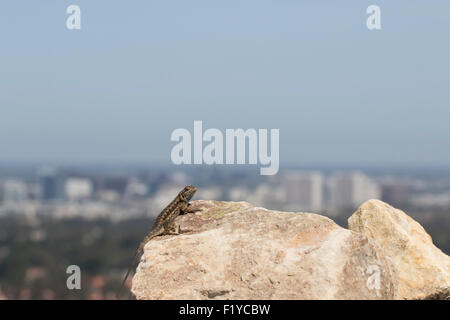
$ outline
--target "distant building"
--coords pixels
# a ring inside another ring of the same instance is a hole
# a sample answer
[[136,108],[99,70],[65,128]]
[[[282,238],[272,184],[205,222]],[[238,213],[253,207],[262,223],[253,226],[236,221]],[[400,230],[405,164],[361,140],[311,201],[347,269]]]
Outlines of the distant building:
[[251,201],[247,199],[249,199],[251,192],[249,189],[250,188],[239,186],[233,186],[235,187],[231,187],[228,191],[228,197],[230,201]]
[[398,207],[402,207],[407,203],[408,197],[408,186],[404,184],[398,183],[393,183],[389,184],[384,184],[381,186],[382,194],[381,199],[386,202],[394,206]]
[[20,180],[12,179],[8,179],[3,182],[2,187],[2,194],[3,202],[7,203],[16,202],[20,202],[26,200],[28,196],[28,189],[26,183]]
[[359,207],[364,202],[372,198],[380,199],[381,195],[381,190],[378,184],[365,175],[359,172],[352,172],[348,173],[338,173],[330,177],[328,185],[328,193],[329,197],[328,206],[330,210],[351,209]]
[[65,185],[65,194],[68,200],[73,201],[79,200],[88,199],[92,197],[93,189],[93,184],[89,179],[85,178],[77,178],[71,177],[66,180]]
[[149,193],[149,189],[147,185],[141,182],[137,179],[135,178],[131,178],[133,179],[130,179],[126,187],[125,192],[125,196],[129,198],[145,198]]
[[216,186],[210,186],[212,187],[204,188],[200,188],[195,196],[195,199],[210,200],[222,200],[223,193],[221,189],[222,188],[220,188]]
[[288,171],[283,175],[282,182],[282,186],[285,191],[286,197],[286,202],[283,208],[284,210],[301,211],[314,211],[318,212],[322,209],[323,199],[323,177],[321,173],[315,171],[311,172],[293,171]]
[[442,208],[446,209],[450,208],[450,192],[443,192],[441,193],[424,193],[416,195],[411,199],[411,205],[421,208]]
[[57,170],[52,168],[44,168],[39,171],[39,179],[41,187],[41,199],[44,201],[48,201],[60,199],[64,198],[64,178],[60,175],[59,175]]
[[245,187],[234,187],[229,190],[228,196],[231,201],[245,201],[257,206],[273,209],[281,208],[286,202],[286,198],[283,190],[272,185],[267,183],[262,183],[252,189]]
[[121,197],[116,191],[110,190],[99,190],[101,191],[97,191],[97,195],[96,198],[102,202],[109,203],[116,203],[120,201]]
[[125,194],[129,182],[129,178],[125,176],[120,176],[116,177],[98,177],[94,178],[95,183],[94,186],[94,190],[97,192],[109,190],[107,191],[113,191],[122,196]]

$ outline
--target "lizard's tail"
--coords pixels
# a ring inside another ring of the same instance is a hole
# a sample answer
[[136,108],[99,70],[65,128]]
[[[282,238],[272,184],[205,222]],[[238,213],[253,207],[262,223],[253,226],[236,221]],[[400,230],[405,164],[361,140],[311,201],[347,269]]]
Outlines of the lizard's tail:
[[136,261],[140,254],[142,250],[142,245],[140,245],[135,254],[132,261],[124,278],[121,285],[120,289],[122,292],[125,283],[132,269],[136,262]]

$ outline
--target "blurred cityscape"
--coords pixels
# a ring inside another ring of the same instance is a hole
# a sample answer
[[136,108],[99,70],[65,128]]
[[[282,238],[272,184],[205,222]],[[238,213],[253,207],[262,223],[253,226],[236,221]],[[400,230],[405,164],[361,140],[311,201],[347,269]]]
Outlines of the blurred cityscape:
[[[287,211],[307,211],[327,215],[345,228],[347,219],[365,200],[377,198],[403,210],[423,225],[433,238],[436,245],[447,254],[450,250],[450,171],[425,169],[420,170],[394,169],[386,170],[374,169],[347,170],[336,168],[283,169],[277,176],[259,176],[248,170],[230,170],[223,168],[199,168],[184,170],[169,168],[115,167],[4,167],[0,168],[0,298],[31,299],[81,298],[86,299],[115,299],[122,277],[138,244],[150,229],[154,218],[175,196],[182,187],[189,184],[198,186],[199,190],[194,199],[244,201],[271,209]],[[66,267],[73,264],[80,265],[82,272],[82,290],[68,290],[66,286]]]

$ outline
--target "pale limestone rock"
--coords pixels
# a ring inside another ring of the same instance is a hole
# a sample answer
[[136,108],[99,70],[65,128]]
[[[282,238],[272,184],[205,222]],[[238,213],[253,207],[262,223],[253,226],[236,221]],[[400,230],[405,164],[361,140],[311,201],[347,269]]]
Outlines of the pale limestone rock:
[[340,227],[328,218],[316,214],[283,212],[254,207],[250,203],[242,202],[193,201],[193,206],[201,211],[176,218],[182,229],[192,231],[176,236],[161,236],[149,242],[133,279],[132,290],[137,299],[392,299],[396,291],[396,277],[393,266],[376,244],[365,236]]
[[435,296],[444,296],[450,286],[450,257],[434,246],[431,238],[421,225],[403,212],[379,200],[369,200],[362,205],[348,220],[349,229],[363,234],[377,242],[383,249],[385,253],[393,262],[397,270],[399,284],[396,299],[422,299]]

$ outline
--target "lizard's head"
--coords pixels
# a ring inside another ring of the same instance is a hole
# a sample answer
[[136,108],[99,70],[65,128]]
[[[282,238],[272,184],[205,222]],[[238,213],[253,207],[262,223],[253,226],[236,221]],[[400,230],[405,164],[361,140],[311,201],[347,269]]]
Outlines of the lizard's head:
[[190,201],[194,195],[197,190],[198,189],[194,186],[186,186],[183,190],[182,192],[187,201]]

